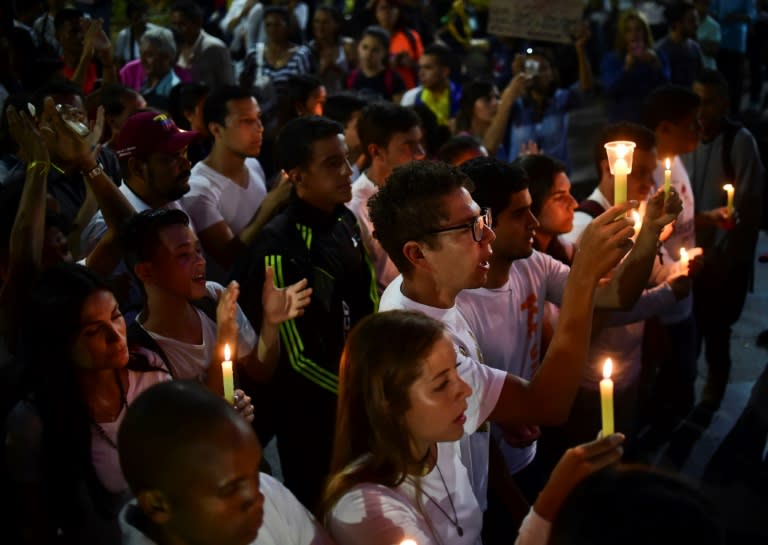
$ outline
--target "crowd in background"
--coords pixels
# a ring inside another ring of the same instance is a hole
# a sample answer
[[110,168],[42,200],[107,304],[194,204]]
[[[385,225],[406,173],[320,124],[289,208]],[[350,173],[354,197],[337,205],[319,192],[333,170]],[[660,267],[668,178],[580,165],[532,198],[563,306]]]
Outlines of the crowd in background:
[[[0,495],[9,543],[357,544],[570,543],[725,543],[726,532],[701,489],[644,466],[617,466],[616,461],[643,462],[694,411],[716,412],[724,398],[732,368],[731,335],[754,279],[758,235],[768,219],[765,160],[768,145],[768,96],[763,91],[768,52],[768,1],[586,1],[564,44],[490,34],[488,1],[104,0],[85,2],[15,0],[0,7],[0,430],[6,441]],[[604,145],[614,140],[636,143],[624,203],[616,202],[615,171]],[[582,108],[601,109],[590,134],[592,157],[574,155],[570,115]],[[612,357],[616,431],[600,435],[602,362]],[[230,392],[224,359],[233,361],[236,388]],[[261,456],[267,444],[276,444],[278,465]],[[693,388],[698,374],[706,380],[700,395]]]

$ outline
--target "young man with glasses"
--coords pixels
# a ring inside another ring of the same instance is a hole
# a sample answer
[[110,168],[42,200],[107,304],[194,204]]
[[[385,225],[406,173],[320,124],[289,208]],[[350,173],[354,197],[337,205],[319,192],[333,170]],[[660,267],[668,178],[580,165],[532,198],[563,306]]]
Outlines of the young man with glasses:
[[[565,291],[561,326],[538,373],[530,383],[508,374],[501,385],[488,385],[493,376],[483,371],[483,356],[474,333],[456,305],[456,297],[464,289],[482,287],[487,280],[495,235],[492,229],[492,217],[475,203],[467,188],[472,182],[457,169],[441,163],[413,162],[394,170],[387,183],[368,204],[376,236],[401,273],[382,294],[380,310],[406,309],[422,312],[443,322],[455,345],[460,376],[475,389],[489,394],[474,402],[497,404],[491,418],[505,429],[515,430],[522,424],[559,423],[566,419],[583,373],[589,342],[594,294],[598,281],[617,264],[631,246],[632,225],[625,219],[615,219],[631,207],[629,203],[612,208],[593,224],[576,260]],[[461,443],[461,455],[482,510],[486,507],[489,442],[487,430],[470,429]]]

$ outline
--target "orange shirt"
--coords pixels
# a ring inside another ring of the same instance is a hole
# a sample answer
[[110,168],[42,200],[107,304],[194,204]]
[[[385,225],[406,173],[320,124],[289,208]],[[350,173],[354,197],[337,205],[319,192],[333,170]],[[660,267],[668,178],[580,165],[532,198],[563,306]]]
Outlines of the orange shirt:
[[[83,92],[85,96],[94,90],[96,81],[98,76],[95,63],[91,62],[87,67],[85,77],[83,83]],[[70,80],[73,78],[75,69],[67,67],[65,64],[61,71],[65,77]]]
[[[422,42],[418,33],[412,29],[408,29],[410,35],[410,39],[404,30],[398,30],[392,37],[390,43],[390,55],[392,58],[401,53],[406,53],[413,61],[418,61],[422,55],[424,50]],[[410,89],[416,86],[417,80],[417,70],[399,66],[392,66],[401,77],[406,85],[406,89]]]

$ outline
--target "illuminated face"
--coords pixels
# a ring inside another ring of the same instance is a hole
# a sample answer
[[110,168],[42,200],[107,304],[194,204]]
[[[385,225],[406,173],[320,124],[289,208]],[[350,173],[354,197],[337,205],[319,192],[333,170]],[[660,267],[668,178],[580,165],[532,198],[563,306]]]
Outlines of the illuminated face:
[[567,233],[571,231],[573,227],[574,212],[578,205],[576,201],[570,193],[571,183],[568,177],[564,172],[560,172],[555,177],[549,192],[543,201],[538,218],[540,225],[537,230],[550,235],[557,235]]
[[450,339],[445,335],[434,344],[422,364],[421,375],[409,386],[409,408],[405,414],[405,422],[414,445],[429,445],[436,442],[455,441],[461,438],[464,433],[465,412],[467,408],[467,399],[472,391],[469,385],[461,379],[458,373],[455,348]]
[[126,325],[115,298],[109,291],[99,290],[87,297],[82,305],[80,317],[80,329],[73,348],[72,359],[78,367],[84,370],[94,370],[119,369],[127,365],[129,357],[126,332]]
[[533,250],[533,238],[539,223],[531,211],[532,201],[528,189],[511,194],[507,206],[494,216],[494,231],[496,238],[492,245],[494,254],[501,259],[510,260],[522,259],[530,256]]
[[199,299],[207,295],[205,269],[206,263],[199,240],[193,230],[184,224],[177,224],[164,227],[158,233],[159,244],[153,253],[151,261],[145,265],[146,269],[137,269],[142,280],[147,285],[152,285],[189,300]]
[[308,166],[295,168],[289,174],[294,182],[298,196],[320,210],[331,212],[339,205],[350,201],[352,197],[351,180],[352,168],[347,158],[348,150],[343,134],[340,134],[312,142],[312,154]]
[[210,129],[216,139],[216,145],[221,145],[230,151],[245,158],[258,156],[261,150],[264,129],[261,119],[261,112],[258,102],[252,97],[233,99],[227,102],[227,113],[224,126],[212,122]]

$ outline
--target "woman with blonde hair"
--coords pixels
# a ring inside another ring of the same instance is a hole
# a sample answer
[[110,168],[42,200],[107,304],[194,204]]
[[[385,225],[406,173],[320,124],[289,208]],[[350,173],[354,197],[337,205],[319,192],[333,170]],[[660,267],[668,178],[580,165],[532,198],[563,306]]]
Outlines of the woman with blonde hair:
[[620,13],[613,50],[606,53],[601,60],[601,82],[608,99],[608,113],[610,121],[629,121],[638,122],[642,104],[647,95],[656,87],[668,81],[669,77],[669,69],[667,59],[653,50],[653,38],[647,21],[641,12],[631,9]]

